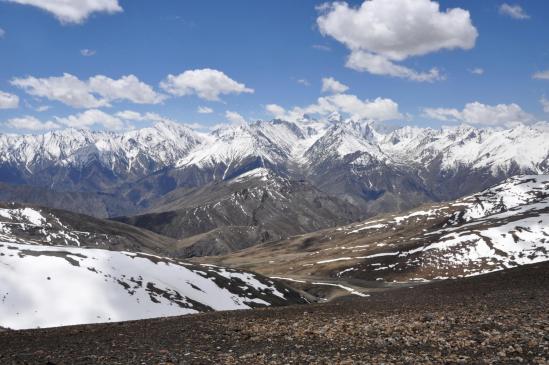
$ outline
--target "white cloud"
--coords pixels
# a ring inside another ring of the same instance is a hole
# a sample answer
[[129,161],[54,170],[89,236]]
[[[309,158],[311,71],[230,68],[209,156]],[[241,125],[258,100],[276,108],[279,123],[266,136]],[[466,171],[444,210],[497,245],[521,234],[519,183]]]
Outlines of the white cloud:
[[473,102],[465,105],[463,110],[444,108],[428,108],[424,109],[424,115],[430,118],[447,122],[454,122],[478,125],[497,126],[509,126],[521,123],[527,124],[535,122],[534,116],[522,110],[520,106],[514,103],[510,104],[487,105],[477,102]]
[[118,118],[128,121],[137,121],[160,122],[170,122],[172,123],[181,124],[193,129],[202,129],[207,128],[199,123],[182,123],[167,117],[162,116],[156,113],[149,112],[145,113],[140,113],[135,111],[129,110],[125,110],[116,113],[115,116]]
[[327,77],[329,78],[322,78],[322,87],[321,91],[324,92],[338,94],[343,93],[349,89],[350,88],[346,85],[338,81],[332,77]]
[[8,120],[5,124],[7,126],[15,129],[35,131],[56,129],[61,127],[60,125],[54,122],[50,121],[42,122],[36,118],[32,116],[25,116],[23,117],[13,118]]
[[209,114],[213,113],[213,109],[208,107],[200,106],[197,108],[197,112],[200,114]]
[[16,95],[0,91],[0,109],[10,109],[17,108],[19,104],[19,97]]
[[139,121],[144,119],[144,117],[141,113],[129,110],[125,110],[116,113],[116,117],[126,120],[128,120]]
[[390,99],[384,98],[377,98],[373,100],[360,100],[357,96],[348,94],[336,94],[318,98],[316,103],[305,107],[295,107],[288,111],[276,104],[268,104],[265,110],[277,118],[293,121],[300,119],[305,114],[325,117],[336,112],[347,115],[355,119],[364,119],[380,121],[394,120],[403,118],[403,116],[399,111],[399,107],[397,103]]
[[95,76],[86,81],[81,80],[70,74],[66,73],[59,77],[37,78],[31,76],[24,78],[16,78],[11,81],[11,84],[24,90],[31,95],[46,98],[50,100],[55,100],[76,108],[96,108],[106,106],[110,106],[110,102],[118,100],[126,100],[140,104],[156,104],[161,102],[165,97],[158,94],[148,85],[142,82],[133,75],[124,76],[117,80],[101,75]]
[[309,84],[308,80],[304,79],[298,79],[297,82],[298,83],[304,86],[310,86],[310,82]]
[[373,100],[360,100],[357,96],[348,94],[338,94],[319,98],[315,104],[309,106],[304,110],[308,114],[314,114],[327,115],[336,112],[347,114],[354,118],[365,119],[369,119],[381,121],[396,119],[403,117],[398,110],[398,104],[391,99],[381,98],[377,98]]
[[88,83],[91,92],[98,94],[109,101],[122,100],[127,100],[137,104],[157,104],[163,101],[165,97],[155,92],[152,87],[141,81],[134,75],[130,75],[124,76],[117,80],[102,75],[98,75],[89,79]]
[[135,121],[160,122],[168,122],[182,124],[190,128],[197,129],[202,129],[207,128],[198,123],[180,123],[176,121],[158,114],[150,112],[142,113],[130,110],[124,110],[112,115],[97,109],[91,109],[80,113],[63,117],[54,117],[50,120],[43,122],[32,116],[27,116],[9,119],[4,125],[16,129],[37,131],[42,130],[55,129],[64,127],[81,128],[89,128],[94,126],[98,126],[107,129],[113,129],[117,130],[131,128],[128,122]]
[[505,3],[499,7],[499,12],[500,14],[510,16],[510,17],[515,19],[522,20],[529,19],[530,17],[524,10],[520,5],[512,5]]
[[246,121],[244,117],[238,113],[233,111],[226,111],[225,116],[228,121],[229,121],[233,124],[244,124],[247,122]]
[[156,113],[150,112],[144,113],[140,113],[135,111],[129,110],[125,110],[116,113],[115,116],[121,119],[131,121],[149,121],[156,122],[165,120],[169,120],[169,118],[164,117]]
[[70,23],[83,23],[92,13],[99,12],[105,12],[111,14],[123,11],[117,0],[6,0],[8,1],[20,4],[34,6],[51,13],[63,24]]
[[6,32],[4,29],[0,28],[0,38],[3,38],[5,36]]
[[542,105],[543,109],[545,113],[549,113],[549,100],[544,97],[543,96],[540,100],[540,102]]
[[413,56],[419,56],[445,49],[470,49],[474,47],[478,33],[472,22],[468,11],[458,8],[449,9],[441,13],[439,3],[429,0],[365,0],[360,7],[354,8],[343,2],[335,2],[318,8],[322,13],[316,20],[322,34],[329,36],[344,44],[350,49],[351,53],[346,65],[347,67],[380,75],[388,75],[418,81],[432,81],[442,79],[436,67],[426,72],[419,72],[395,63]]
[[542,71],[534,73],[532,77],[535,79],[545,80],[549,80],[549,70],[544,70],[546,71]]
[[477,68],[479,67],[472,69],[471,69],[468,71],[472,74],[477,75],[483,75],[485,71],[484,70],[483,68]]
[[95,125],[101,126],[108,129],[122,129],[125,125],[123,121],[119,118],[106,113],[97,109],[90,109],[78,114],[72,115],[65,117],[54,117],[56,123],[66,126],[76,128],[88,128]]
[[269,104],[265,106],[266,111],[273,115],[275,118],[279,118],[284,119],[285,117],[286,111],[282,106],[275,104]]
[[96,52],[95,50],[87,49],[84,49],[80,50],[81,55],[87,57],[95,56]]
[[160,83],[161,88],[173,95],[180,96],[196,94],[200,98],[208,100],[219,100],[219,95],[230,94],[253,93],[253,89],[247,87],[243,84],[235,81],[220,71],[211,69],[198,69],[194,70],[188,70],[178,75],[168,75],[166,79]]
[[32,77],[20,78],[16,78],[11,81],[11,84],[24,90],[30,95],[48,98],[46,99],[59,101],[70,106],[81,108],[93,108],[107,105],[109,103],[105,100],[101,100],[92,95],[86,82],[80,80],[76,77],[70,74],[65,73],[64,75],[59,77],[39,78]]
[[346,66],[357,71],[367,71],[372,74],[377,75],[386,75],[400,78],[404,78],[415,81],[424,82],[431,82],[444,79],[437,68],[433,68],[427,72],[418,72],[405,66],[399,65],[386,58],[383,56],[361,51],[353,51],[347,61]]

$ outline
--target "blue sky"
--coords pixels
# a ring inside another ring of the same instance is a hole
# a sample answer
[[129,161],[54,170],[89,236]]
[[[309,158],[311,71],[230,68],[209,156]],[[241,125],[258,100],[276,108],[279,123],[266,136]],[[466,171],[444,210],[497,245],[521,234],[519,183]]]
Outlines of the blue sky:
[[[318,113],[319,119],[333,112],[397,123],[434,126],[464,122],[490,126],[504,126],[519,122],[530,123],[549,119],[549,64],[549,3],[542,0],[508,1],[490,0],[476,1],[386,0],[348,1],[344,9],[323,1],[302,0],[253,1],[93,0],[89,10],[78,0],[73,0],[73,9],[62,8],[59,0],[0,0],[0,132],[36,132],[69,126],[100,128],[123,128],[147,124],[159,116],[207,128],[217,124],[279,117],[294,118],[300,113]],[[395,34],[394,40],[372,35],[374,27],[388,29]],[[322,90],[322,79],[329,77],[346,86]],[[362,56],[359,67],[348,64],[350,55]],[[118,83],[120,90],[113,94],[112,88],[123,76],[133,75],[133,79]],[[431,28],[425,27],[421,19],[441,19]],[[407,17],[412,19],[409,25],[389,21]],[[410,34],[410,41],[404,44],[396,44]],[[68,73],[79,85],[68,83]],[[443,36],[445,29],[454,30]],[[175,76],[170,83],[167,75]],[[435,67],[436,74],[428,74]]]

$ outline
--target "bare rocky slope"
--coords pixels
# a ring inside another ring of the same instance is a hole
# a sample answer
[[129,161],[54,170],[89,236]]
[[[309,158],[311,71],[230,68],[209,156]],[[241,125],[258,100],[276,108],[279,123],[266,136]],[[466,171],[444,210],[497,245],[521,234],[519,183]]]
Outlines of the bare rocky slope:
[[273,241],[289,236],[350,223],[358,216],[358,210],[352,205],[343,200],[324,194],[306,181],[284,178],[264,168],[258,168],[225,182],[209,184],[203,187],[182,192],[176,191],[158,203],[152,213],[131,217],[121,217],[116,220],[155,232],[176,239],[185,239],[178,244],[177,256],[185,257],[225,254],[263,242]]

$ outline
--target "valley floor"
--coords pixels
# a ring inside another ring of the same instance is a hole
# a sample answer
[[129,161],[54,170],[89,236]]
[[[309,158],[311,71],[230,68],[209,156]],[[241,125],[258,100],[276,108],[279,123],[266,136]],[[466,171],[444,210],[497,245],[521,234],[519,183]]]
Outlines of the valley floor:
[[309,363],[327,364],[340,363],[516,363],[549,364],[549,262],[532,265],[482,276],[373,293],[368,298],[348,297],[330,303],[240,311],[210,313],[187,316],[109,324],[74,326],[48,329],[0,332],[0,363],[5,364],[167,364],[244,363],[248,364]]

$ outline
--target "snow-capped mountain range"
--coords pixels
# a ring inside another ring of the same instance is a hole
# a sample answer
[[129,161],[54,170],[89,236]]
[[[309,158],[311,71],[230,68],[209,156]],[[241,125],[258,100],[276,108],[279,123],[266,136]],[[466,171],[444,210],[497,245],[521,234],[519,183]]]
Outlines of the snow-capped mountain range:
[[[151,127],[119,133],[69,129],[38,135],[0,135],[0,181],[12,185],[26,185],[64,192],[108,193],[115,197],[106,199],[122,198],[134,205],[128,208],[121,203],[107,209],[109,215],[135,214],[151,207],[151,201],[181,187],[190,188],[200,187],[213,181],[226,181],[259,167],[267,168],[280,175],[296,179],[306,179],[326,193],[340,196],[367,212],[387,211],[410,208],[423,202],[452,199],[481,190],[508,177],[521,173],[545,173],[549,171],[549,127],[542,123],[530,126],[521,125],[510,129],[480,129],[465,125],[438,129],[407,127],[389,130],[371,122],[334,119],[328,123],[304,118],[297,122],[276,120],[226,127],[205,134],[171,122],[160,122]],[[465,184],[462,176],[468,177]],[[406,203],[400,198],[406,196]]]
[[0,134],[0,162],[5,165],[20,166],[25,168],[29,174],[36,174],[51,166],[83,167],[93,162],[98,162],[118,176],[136,175],[141,177],[166,167],[198,167],[236,164],[250,157],[262,159],[265,164],[276,165],[294,164],[306,168],[330,158],[342,159],[350,155],[361,154],[395,165],[426,164],[442,155],[441,169],[449,170],[460,165],[467,165],[477,168],[489,167],[493,173],[508,169],[511,164],[540,173],[546,171],[549,146],[549,127],[544,124],[529,126],[522,125],[509,129],[480,129],[465,125],[438,129],[411,127],[398,128],[390,132],[378,132],[373,123],[348,120],[331,123],[288,122],[279,120],[259,121],[248,125],[228,126],[205,134],[172,122],[158,122],[154,126],[121,133],[80,129],[68,129],[37,135]]

